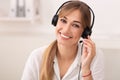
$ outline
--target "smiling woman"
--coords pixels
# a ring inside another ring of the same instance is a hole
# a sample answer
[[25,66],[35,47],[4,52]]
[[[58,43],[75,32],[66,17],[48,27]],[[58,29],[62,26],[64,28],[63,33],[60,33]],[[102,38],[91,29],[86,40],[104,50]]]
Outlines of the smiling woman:
[[[69,47],[71,44],[73,45],[73,44],[77,44],[79,40],[81,35],[82,35],[84,27],[83,29],[81,22],[82,21],[81,18],[81,14],[79,10],[77,10],[73,11],[72,13],[70,13],[65,17],[63,17],[59,16],[58,23],[56,26],[56,29],[57,41],[62,44],[66,44],[64,45],[68,44]],[[70,44],[68,43],[72,43]],[[75,15],[77,16],[74,16]]]
[[[4,17],[8,16],[10,8],[10,1],[13,1],[11,0],[0,0],[0,80],[20,80],[23,69],[26,61],[32,50],[38,47],[43,46],[50,43],[54,40],[56,39],[54,32],[55,27],[52,26],[54,25],[50,25],[51,21],[51,19],[60,5],[64,2],[69,0],[49,0],[51,1],[46,0],[38,0],[39,1],[40,1],[40,13],[41,17],[40,18],[40,22],[34,23],[36,24],[31,24],[29,20],[23,19],[13,19],[7,18],[8,20]],[[95,13],[95,23],[92,30],[93,31],[91,36],[92,40],[96,43],[96,46],[101,48],[103,50],[105,59],[105,79],[103,80],[120,80],[119,72],[120,70],[120,63],[116,63],[120,60],[120,25],[119,21],[120,13],[119,6],[120,8],[120,1],[118,0],[81,0],[79,1],[83,1],[86,3],[92,8]],[[37,64],[32,66],[31,62],[35,63],[35,59],[34,59],[30,61],[30,66],[31,67],[27,69],[31,75],[31,79],[33,74],[38,72],[40,71],[35,70],[37,68],[34,68]],[[31,71],[30,70],[30,69],[31,68],[35,69]],[[37,56],[36,60],[38,58],[38,54]],[[38,1],[36,0],[34,0],[34,1]],[[43,54],[39,53],[41,54],[40,56]],[[39,59],[38,61],[39,64]]]
[[[68,1],[62,4],[58,10],[53,18],[52,23],[52,24],[57,27],[55,28],[56,40],[53,41],[50,45],[42,47],[33,51],[27,62],[23,73],[22,80],[104,80],[104,69],[103,54],[96,48],[95,44],[90,37],[92,31],[91,30],[93,26],[94,20],[94,13],[90,7],[85,3],[81,1],[75,0],[70,0],[72,1]],[[91,13],[93,14],[92,23],[91,22]],[[82,37],[82,43],[79,43],[79,42]]]

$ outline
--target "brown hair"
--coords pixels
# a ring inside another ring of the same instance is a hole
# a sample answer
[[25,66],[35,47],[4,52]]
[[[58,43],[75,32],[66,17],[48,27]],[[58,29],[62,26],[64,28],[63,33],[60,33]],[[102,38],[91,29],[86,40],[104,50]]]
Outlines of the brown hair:
[[[45,51],[43,56],[42,63],[40,67],[41,67],[40,70],[40,80],[52,80],[53,78],[54,72],[53,65],[53,61],[55,56],[57,52],[57,41],[54,41],[54,42],[49,45],[49,46]],[[91,23],[90,19],[91,21],[91,16],[90,11],[88,7],[85,3],[82,2],[77,0],[78,1],[75,1],[71,0],[73,1],[69,2],[62,6],[62,8],[60,10],[58,16],[59,14],[59,18],[60,17],[64,16],[70,13],[74,10],[80,10],[80,11],[82,14],[82,24],[85,29],[87,27],[85,26],[90,26],[90,21]]]
[[90,10],[88,5],[81,1],[76,0],[72,1],[72,0],[71,1],[62,6],[62,8],[60,10],[58,15],[60,16],[58,17],[62,17],[68,15],[70,13],[75,10],[79,10],[81,12],[82,16],[82,24],[83,28],[87,28],[85,27],[88,26],[90,27],[91,23],[91,15]]
[[51,43],[45,51],[43,57],[40,71],[40,80],[52,80],[53,75],[54,73],[53,66],[53,62],[55,55],[57,51],[57,42],[55,39],[55,41]]

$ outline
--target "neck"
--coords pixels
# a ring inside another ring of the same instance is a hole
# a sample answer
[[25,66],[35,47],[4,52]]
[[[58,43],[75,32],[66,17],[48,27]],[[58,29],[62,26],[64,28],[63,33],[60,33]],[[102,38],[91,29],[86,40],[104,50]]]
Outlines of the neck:
[[75,58],[77,53],[77,47],[78,49],[77,45],[70,46],[66,46],[58,44],[58,50],[57,57],[62,60],[71,60]]

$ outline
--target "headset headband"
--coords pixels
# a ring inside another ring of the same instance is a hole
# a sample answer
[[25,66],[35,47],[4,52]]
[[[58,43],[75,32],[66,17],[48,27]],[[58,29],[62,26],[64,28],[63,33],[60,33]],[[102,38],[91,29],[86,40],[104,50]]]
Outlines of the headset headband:
[[[92,9],[86,4],[86,5],[89,9],[92,14],[93,20],[92,18],[92,22],[90,28],[91,29],[92,29],[94,24],[95,19],[95,15]],[[72,2],[74,1],[67,1],[63,3],[58,9],[55,14],[56,16],[60,10],[66,3]]]

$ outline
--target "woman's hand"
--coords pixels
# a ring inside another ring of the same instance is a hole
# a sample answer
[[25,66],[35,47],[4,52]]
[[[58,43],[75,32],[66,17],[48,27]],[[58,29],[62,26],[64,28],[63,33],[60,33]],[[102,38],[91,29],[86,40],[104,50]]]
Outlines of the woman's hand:
[[81,60],[82,66],[81,64],[82,75],[86,74],[90,72],[90,66],[94,57],[96,53],[96,48],[95,44],[90,38],[90,36],[88,36],[88,39],[84,39],[83,42],[83,50],[81,58]]

